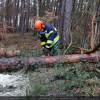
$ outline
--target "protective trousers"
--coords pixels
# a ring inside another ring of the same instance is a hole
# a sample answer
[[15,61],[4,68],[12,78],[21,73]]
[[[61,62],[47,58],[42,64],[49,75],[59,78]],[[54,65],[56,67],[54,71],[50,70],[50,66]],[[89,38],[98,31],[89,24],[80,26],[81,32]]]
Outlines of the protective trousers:
[[53,49],[52,57],[53,56],[59,55],[58,54],[59,42],[58,40],[58,42],[54,44]]

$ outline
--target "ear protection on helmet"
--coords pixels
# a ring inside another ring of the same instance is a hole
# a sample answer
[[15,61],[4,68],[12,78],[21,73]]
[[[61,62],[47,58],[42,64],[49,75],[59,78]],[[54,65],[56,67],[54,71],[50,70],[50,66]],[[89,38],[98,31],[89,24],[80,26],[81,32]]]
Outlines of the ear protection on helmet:
[[44,26],[42,22],[41,27],[44,28],[45,28],[45,24]]

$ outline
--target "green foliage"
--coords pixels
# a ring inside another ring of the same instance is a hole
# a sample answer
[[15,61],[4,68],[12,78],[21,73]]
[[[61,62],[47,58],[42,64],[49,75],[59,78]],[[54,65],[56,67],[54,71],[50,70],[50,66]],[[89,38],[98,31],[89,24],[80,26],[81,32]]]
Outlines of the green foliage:
[[45,94],[46,91],[40,83],[39,82],[34,85],[35,92],[33,93],[36,93],[35,95],[37,95],[37,92],[38,93],[43,94]]
[[30,50],[22,49],[21,52],[20,57],[40,57],[42,54],[42,48],[40,48],[36,50]]
[[[85,85],[87,85],[86,80],[93,78],[96,76],[96,77],[100,77],[100,75],[96,72],[94,71],[90,72],[83,63],[68,64],[64,64],[59,62],[52,68],[50,68],[47,72],[45,68],[39,69],[41,71],[37,71],[34,69],[37,69],[42,66],[38,66],[38,64],[34,63],[30,66],[35,71],[32,74],[31,79],[33,84],[33,88],[31,89],[29,94],[33,95],[37,95],[36,96],[41,94],[45,95],[46,92],[51,88],[56,88],[54,89],[58,88],[63,91],[66,91],[66,93],[70,93],[68,92],[71,91],[75,88],[83,89],[88,86]],[[94,83],[89,86],[93,86],[88,88],[91,88],[95,87],[95,85],[99,86],[100,85],[99,83],[97,84]],[[84,92],[85,95],[86,91],[84,90],[83,92],[79,92],[80,94]],[[91,92],[90,91],[88,95],[93,93]],[[47,85],[48,87],[45,86]],[[97,95],[96,93],[95,95]],[[31,68],[30,69],[31,71]]]
[[97,20],[98,23],[100,20],[100,16],[98,16],[96,20]]
[[34,29],[33,32],[32,36],[36,36],[37,34],[36,29]]
[[33,88],[29,89],[29,92],[28,96],[36,96],[42,94],[40,95],[44,95],[46,93],[46,89],[38,82],[36,83],[35,83]]
[[99,70],[100,70],[100,61],[97,65]]
[[34,96],[44,95],[49,88],[50,86],[49,87],[47,86],[48,82],[46,82],[46,77],[48,77],[44,74],[46,73],[36,72],[31,73],[33,72],[31,72],[30,76],[31,88],[28,89],[27,92],[28,90],[28,95],[29,97]]
[[40,65],[38,63],[34,63],[34,61],[32,64],[25,68],[27,69],[25,69],[26,73],[29,71],[35,71],[39,72],[40,71],[39,67],[40,69]]
[[13,57],[13,54],[7,54],[6,57],[9,58]]
[[10,44],[17,44],[19,42],[16,40],[12,40],[12,43]]

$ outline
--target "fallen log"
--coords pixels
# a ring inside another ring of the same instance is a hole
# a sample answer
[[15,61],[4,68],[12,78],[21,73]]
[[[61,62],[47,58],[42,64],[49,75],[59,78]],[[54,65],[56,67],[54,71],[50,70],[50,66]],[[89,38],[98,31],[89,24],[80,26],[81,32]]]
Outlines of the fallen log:
[[79,54],[69,55],[57,56],[43,57],[31,58],[33,57],[29,58],[6,58],[0,59],[0,71],[7,70],[12,70],[22,68],[26,66],[31,65],[34,63],[40,64],[41,65],[45,65],[54,64],[58,62],[66,63],[70,63],[74,62],[72,63],[82,61],[88,62],[91,63],[89,62],[98,63],[96,62],[100,61],[100,56],[97,52],[97,54]]

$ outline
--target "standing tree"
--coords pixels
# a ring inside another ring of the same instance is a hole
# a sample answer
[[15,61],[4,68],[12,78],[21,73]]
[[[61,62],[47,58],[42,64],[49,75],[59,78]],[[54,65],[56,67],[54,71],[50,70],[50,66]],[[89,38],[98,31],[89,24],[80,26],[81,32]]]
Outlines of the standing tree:
[[50,0],[47,0],[46,3],[46,10],[49,11],[50,4]]
[[39,0],[38,4],[39,2],[39,15],[41,18],[42,14],[42,9],[43,11],[42,6],[42,0]]
[[29,29],[28,30],[29,23],[29,19],[30,7],[30,0],[26,1],[28,2],[27,5],[27,10],[26,15],[25,28],[25,32],[27,33]]
[[16,22],[16,0],[13,0],[13,33],[15,34]]
[[[8,23],[9,20],[10,14],[10,0],[6,0],[5,11],[5,19]],[[9,23],[6,24],[9,25]]]
[[36,3],[37,9],[37,17],[39,17],[39,7],[38,0],[37,1],[37,5]]
[[25,14],[24,10],[25,2],[24,0],[21,0],[22,12],[21,11],[22,17],[22,29],[21,36],[23,37],[24,36],[24,32],[25,20]]
[[[18,16],[19,10],[19,0],[17,0],[16,4],[17,2],[16,9],[16,21],[15,22],[17,27],[18,20]],[[16,26],[16,30],[17,32],[17,28]]]
[[60,0],[60,9],[58,19],[58,32],[60,36],[60,46],[66,44],[67,43],[68,45],[69,39],[69,30],[71,21],[71,17],[72,7],[73,0]]
[[46,0],[43,0],[43,4],[42,7],[43,11],[42,12],[42,17],[44,14],[45,8],[45,4]]
[[36,16],[36,0],[34,0],[33,11],[33,16]]
[[52,0],[51,12],[54,12],[54,7],[53,9],[54,5],[54,0]]

